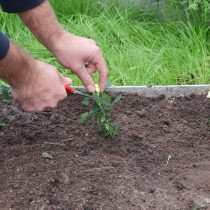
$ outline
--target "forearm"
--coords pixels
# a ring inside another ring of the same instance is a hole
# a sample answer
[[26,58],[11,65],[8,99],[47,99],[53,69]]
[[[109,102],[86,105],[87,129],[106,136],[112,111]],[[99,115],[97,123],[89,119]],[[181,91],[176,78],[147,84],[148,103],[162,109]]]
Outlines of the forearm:
[[[23,49],[12,43],[10,43],[10,47],[8,52],[5,57],[1,60],[0,61],[0,78],[8,82],[11,86],[11,87],[16,88],[20,87],[24,83],[30,82],[33,74],[32,69],[35,71],[35,60],[23,50]],[[34,64],[34,68],[32,68],[33,66]]]
[[20,17],[25,24],[42,44],[46,46],[49,50],[53,51],[53,48],[54,44],[59,37],[64,33],[64,30],[57,20],[57,19],[50,5],[47,0],[43,2],[43,3],[36,7],[30,10],[20,13],[19,14]]

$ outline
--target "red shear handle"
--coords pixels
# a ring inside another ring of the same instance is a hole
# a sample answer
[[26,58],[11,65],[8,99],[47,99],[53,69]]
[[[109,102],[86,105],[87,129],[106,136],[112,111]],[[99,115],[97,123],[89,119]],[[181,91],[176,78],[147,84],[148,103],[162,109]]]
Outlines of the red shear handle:
[[68,93],[74,93],[75,89],[69,85],[67,84],[66,83],[65,88]]

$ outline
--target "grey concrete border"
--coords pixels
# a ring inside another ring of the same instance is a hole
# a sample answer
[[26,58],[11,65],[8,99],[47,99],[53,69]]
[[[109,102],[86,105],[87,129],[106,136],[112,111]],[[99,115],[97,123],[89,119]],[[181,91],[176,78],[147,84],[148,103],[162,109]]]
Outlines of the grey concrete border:
[[[201,95],[207,95],[210,90],[210,85],[170,85],[168,86],[112,86],[107,88],[107,91],[114,95],[117,94],[123,93],[132,94],[137,94],[141,96],[150,97],[157,97],[161,95],[165,95],[167,97],[187,96],[189,96],[190,94]],[[77,89],[84,90],[84,88],[78,87],[77,88]]]

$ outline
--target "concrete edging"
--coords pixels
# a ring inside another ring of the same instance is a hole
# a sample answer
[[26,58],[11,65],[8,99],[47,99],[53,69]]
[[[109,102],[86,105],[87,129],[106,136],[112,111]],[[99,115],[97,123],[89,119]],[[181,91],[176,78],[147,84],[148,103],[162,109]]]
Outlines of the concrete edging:
[[[184,96],[188,96],[192,94],[199,95],[207,95],[210,90],[210,85],[170,85],[168,86],[112,86],[107,88],[107,91],[114,95],[117,94],[121,93],[130,94],[136,94],[141,96],[150,97],[157,97],[161,95],[165,95],[165,97],[171,97]],[[85,89],[81,87],[77,87],[77,89],[82,90],[84,90]]]

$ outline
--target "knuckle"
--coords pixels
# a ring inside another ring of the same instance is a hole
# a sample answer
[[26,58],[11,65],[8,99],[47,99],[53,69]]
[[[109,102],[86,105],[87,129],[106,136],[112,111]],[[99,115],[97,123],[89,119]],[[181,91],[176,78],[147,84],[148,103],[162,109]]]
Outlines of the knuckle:
[[52,102],[50,103],[49,103],[47,107],[52,108],[56,108],[58,103],[59,102]]
[[64,93],[60,94],[55,98],[57,98],[56,103],[55,101],[53,105],[57,106],[58,102],[65,99],[67,96],[67,92],[65,91]]
[[82,79],[82,80],[84,84],[84,85],[88,85],[91,84],[91,80],[87,78],[86,78]]
[[24,105],[23,106],[22,104],[21,109],[26,112],[30,112],[30,108],[28,106]]
[[61,93],[59,100],[63,100],[64,99],[67,97],[67,92],[65,91],[62,95]]

